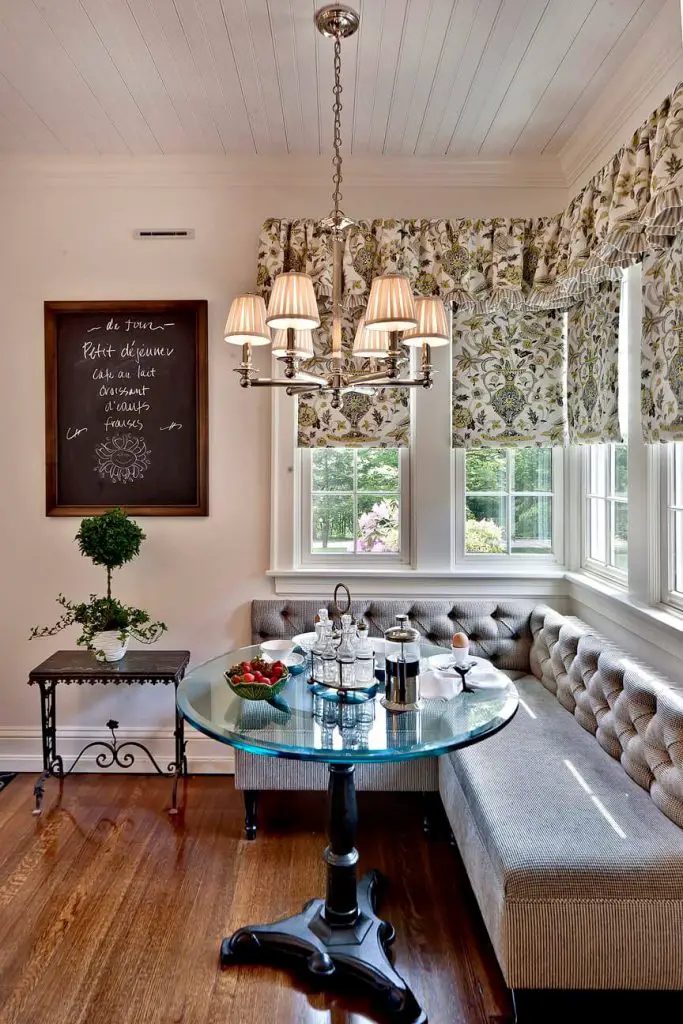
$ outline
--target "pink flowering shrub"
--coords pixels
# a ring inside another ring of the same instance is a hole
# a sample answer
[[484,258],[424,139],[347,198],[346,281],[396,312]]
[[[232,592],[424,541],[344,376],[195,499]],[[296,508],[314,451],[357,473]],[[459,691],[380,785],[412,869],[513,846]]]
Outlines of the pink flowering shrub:
[[398,503],[390,498],[375,503],[370,511],[360,514],[358,522],[358,529],[359,535],[357,551],[367,553],[397,553],[399,549],[399,516]]

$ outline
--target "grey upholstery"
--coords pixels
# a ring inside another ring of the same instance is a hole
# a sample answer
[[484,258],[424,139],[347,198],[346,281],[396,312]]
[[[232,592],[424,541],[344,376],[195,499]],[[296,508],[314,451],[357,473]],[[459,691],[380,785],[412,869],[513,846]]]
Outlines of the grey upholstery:
[[[674,763],[680,755],[683,730],[683,702],[671,687],[622,656],[584,624],[540,608],[531,616],[535,638],[531,661],[544,685],[533,674],[516,681],[522,702],[514,722],[488,741],[440,758],[440,790],[445,807],[506,980],[514,988],[682,988],[683,979],[683,831],[661,813],[675,799]],[[643,709],[652,693],[658,698],[639,715],[619,711],[619,705]],[[630,727],[620,730],[611,711],[614,707]],[[643,770],[653,762],[662,782]],[[638,774],[643,789],[631,781],[630,774]],[[680,703],[676,722],[673,709]]]
[[[235,784],[237,789],[270,790],[327,790],[329,774],[326,764],[289,760],[259,756],[235,750]],[[393,764],[359,764],[355,770],[355,785],[358,790],[436,792],[439,788],[438,758],[422,758],[421,759]]]
[[638,785],[649,791],[651,798],[662,812],[683,828],[683,692],[632,659],[623,655],[603,638],[594,634],[579,620],[568,619],[549,609],[540,609],[531,616],[534,639],[531,660],[532,670],[585,729],[594,734],[600,746],[612,757],[620,761],[623,768]]

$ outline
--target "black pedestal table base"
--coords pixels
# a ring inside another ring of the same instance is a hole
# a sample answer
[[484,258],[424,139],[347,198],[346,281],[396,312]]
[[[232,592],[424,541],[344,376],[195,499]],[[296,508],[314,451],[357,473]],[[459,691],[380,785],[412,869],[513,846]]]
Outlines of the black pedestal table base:
[[352,764],[330,764],[329,802],[330,814],[329,832],[330,844],[323,855],[327,865],[327,898],[309,900],[299,914],[274,923],[243,927],[221,943],[220,960],[223,967],[239,961],[294,959],[304,964],[311,976],[323,981],[339,974],[368,985],[376,994],[387,1015],[399,1024],[426,1024],[427,1018],[412,992],[392,965],[387,952],[395,936],[393,927],[376,915],[375,908],[378,873],[371,870],[357,884],[356,873],[358,853],[354,846],[357,822],[356,797]]

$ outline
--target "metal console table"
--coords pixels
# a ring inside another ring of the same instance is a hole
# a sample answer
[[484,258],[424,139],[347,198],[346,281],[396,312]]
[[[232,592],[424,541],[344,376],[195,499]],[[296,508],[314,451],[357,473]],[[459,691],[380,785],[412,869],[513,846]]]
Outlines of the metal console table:
[[138,741],[119,742],[115,733],[120,724],[112,719],[106,723],[112,734],[112,740],[95,740],[85,745],[75,758],[70,767],[65,770],[62,756],[57,752],[56,731],[56,691],[58,684],[123,684],[144,683],[173,685],[175,695],[189,662],[190,651],[131,651],[117,663],[98,662],[89,651],[58,651],[30,672],[28,681],[29,685],[37,684],[40,690],[43,770],[34,787],[35,803],[34,815],[41,813],[45,781],[51,776],[61,780],[72,772],[86,751],[96,747],[103,748],[95,759],[98,768],[105,769],[116,765],[121,768],[131,768],[135,762],[134,748],[146,755],[158,774],[173,777],[172,805],[168,813],[177,814],[177,790],[179,777],[187,774],[186,744],[184,733],[184,721],[176,706],[174,735],[175,743],[175,757],[164,772],[146,746]]

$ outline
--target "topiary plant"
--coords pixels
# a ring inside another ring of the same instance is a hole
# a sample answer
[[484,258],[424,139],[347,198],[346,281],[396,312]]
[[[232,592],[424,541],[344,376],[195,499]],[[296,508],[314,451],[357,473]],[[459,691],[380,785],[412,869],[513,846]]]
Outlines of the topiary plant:
[[139,554],[141,543],[146,537],[140,526],[118,507],[99,515],[83,519],[75,538],[82,554],[91,559],[94,564],[105,566],[107,574],[107,595],[103,599],[92,593],[88,602],[75,604],[59,594],[57,601],[64,610],[55,624],[49,627],[32,627],[30,638],[52,636],[71,625],[78,624],[82,629],[76,643],[101,656],[105,655],[96,646],[95,640],[99,633],[117,632],[122,645],[129,635],[145,643],[153,643],[167,628],[163,622],[152,622],[147,612],[121,603],[111,596],[112,571],[129,562]]
[[100,515],[83,519],[76,537],[81,554],[91,559],[95,565],[104,565],[107,572],[107,597],[111,599],[111,579],[113,570],[121,567],[139,554],[141,543],[146,537],[140,526],[119,508],[113,508]]

